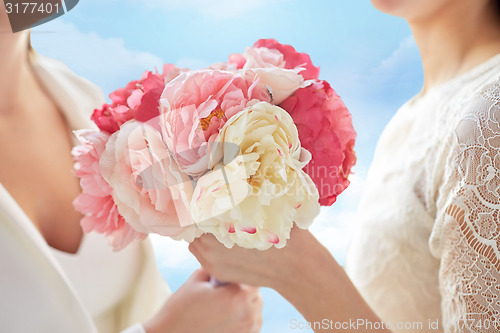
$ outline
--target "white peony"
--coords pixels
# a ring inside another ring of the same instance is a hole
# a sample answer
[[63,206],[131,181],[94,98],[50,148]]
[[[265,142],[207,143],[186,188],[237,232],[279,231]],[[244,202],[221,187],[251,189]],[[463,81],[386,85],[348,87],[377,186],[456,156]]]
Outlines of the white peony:
[[222,129],[216,141],[223,142],[224,152],[224,160],[215,166],[213,170],[200,177],[194,191],[190,207],[192,217],[201,230],[214,234],[220,242],[231,248],[235,244],[243,247],[264,250],[274,245],[279,248],[285,246],[294,222],[301,228],[307,228],[319,212],[318,191],[310,178],[302,169],[310,160],[310,154],[300,146],[297,129],[290,115],[281,108],[265,102],[260,102],[243,110],[229,119]]

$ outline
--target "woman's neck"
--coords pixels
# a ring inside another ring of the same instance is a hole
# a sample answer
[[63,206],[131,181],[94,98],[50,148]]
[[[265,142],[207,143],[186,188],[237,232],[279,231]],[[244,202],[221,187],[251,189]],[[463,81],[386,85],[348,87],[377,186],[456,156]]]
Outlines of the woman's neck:
[[422,20],[415,20],[409,22],[422,57],[424,76],[424,83],[423,92],[434,86],[454,78],[468,71],[496,54],[500,53],[500,21],[496,10],[488,7],[482,8],[470,8],[463,1],[459,5],[448,6],[432,17]]
[[0,60],[0,72],[2,76],[0,80],[0,99],[3,103],[0,107],[0,115],[9,113],[17,109],[22,100],[23,92],[33,87],[34,82],[34,78],[29,65],[28,58],[29,32],[27,31],[12,33],[7,15],[2,1],[0,1]]
[[[38,84],[35,78],[29,62],[29,57],[28,40],[29,36],[27,32],[20,32],[15,34],[9,33],[0,33],[0,59],[3,59],[0,63],[0,72],[3,76],[0,80],[0,99],[3,103],[0,107],[0,116],[8,116],[23,110],[32,102],[33,93],[39,90]],[[28,91],[31,97],[27,98]]]

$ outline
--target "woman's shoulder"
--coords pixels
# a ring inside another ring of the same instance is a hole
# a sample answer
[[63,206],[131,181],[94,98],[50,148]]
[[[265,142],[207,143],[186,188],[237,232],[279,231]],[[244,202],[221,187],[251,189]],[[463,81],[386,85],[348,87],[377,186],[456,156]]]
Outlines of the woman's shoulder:
[[500,135],[500,68],[498,74],[494,77],[480,85],[477,89],[469,94],[465,95],[460,104],[460,108],[458,113],[459,117],[454,130],[459,144],[466,144],[477,143],[488,144],[487,137]]
[[46,57],[35,52],[32,56],[32,65],[36,72],[43,78],[45,78],[50,81],[60,81],[78,89],[80,95],[84,95],[88,98],[95,100],[96,104],[101,104],[104,100],[103,94],[100,88],[87,79],[76,74],[66,65],[62,62],[56,59]]
[[30,61],[33,69],[43,87],[53,99],[69,121],[72,129],[87,128],[92,125],[90,121],[90,116],[94,109],[100,107],[105,101],[102,91],[94,84],[87,79],[77,75],[61,61],[38,54],[34,50],[30,57]]
[[465,111],[474,111],[474,109],[481,109],[485,104],[498,103],[500,98],[499,96],[500,84],[500,53],[488,60],[457,79],[454,85],[458,93],[457,101],[463,104]]

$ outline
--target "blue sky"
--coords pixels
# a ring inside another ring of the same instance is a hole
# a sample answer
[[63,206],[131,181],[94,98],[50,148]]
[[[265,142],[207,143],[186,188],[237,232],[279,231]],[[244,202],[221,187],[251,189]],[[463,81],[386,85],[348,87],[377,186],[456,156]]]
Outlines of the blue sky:
[[[75,8],[60,18],[36,28],[32,31],[32,44],[39,53],[62,60],[76,73],[93,81],[107,94],[131,80],[139,77],[143,71],[159,68],[163,62],[194,69],[225,60],[229,54],[242,51],[260,38],[274,38],[312,56],[313,62],[321,67],[320,77],[330,82],[351,111],[358,136],[356,147],[358,164],[351,178],[352,184],[332,207],[324,208],[311,229],[332,252],[339,262],[343,264],[346,251],[355,223],[355,210],[364,186],[364,181],[380,133],[401,104],[419,91],[422,83],[421,61],[411,32],[404,21],[376,11],[367,0],[342,1],[338,0],[158,0],[81,0]],[[187,249],[186,244],[159,237],[153,237],[159,266],[170,287],[175,290],[198,265]],[[263,290],[265,305],[264,311],[265,321],[262,333],[313,331],[290,329],[290,319],[302,320],[296,311],[273,291]]]

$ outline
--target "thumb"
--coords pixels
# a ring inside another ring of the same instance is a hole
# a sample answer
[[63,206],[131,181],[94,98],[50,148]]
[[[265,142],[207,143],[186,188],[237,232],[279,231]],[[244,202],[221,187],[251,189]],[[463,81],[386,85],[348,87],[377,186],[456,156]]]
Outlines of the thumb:
[[202,268],[197,268],[199,269],[195,270],[189,278],[188,281],[199,282],[209,282],[210,278],[210,275]]

